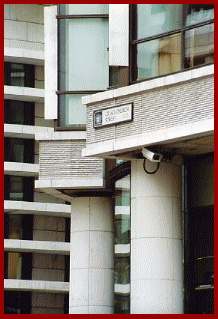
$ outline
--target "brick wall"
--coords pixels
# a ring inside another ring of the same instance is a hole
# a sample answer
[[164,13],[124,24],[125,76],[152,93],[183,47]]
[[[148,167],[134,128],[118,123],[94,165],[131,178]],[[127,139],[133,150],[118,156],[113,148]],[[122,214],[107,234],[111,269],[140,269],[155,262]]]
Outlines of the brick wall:
[[56,141],[41,141],[40,144],[39,156],[40,168],[39,179],[57,179],[82,178],[102,178],[103,166],[103,160],[95,158],[82,158],[82,150],[86,145],[85,141],[60,140]]
[[[132,136],[168,128],[189,123],[191,123],[214,118],[214,98],[213,94],[214,80],[213,76],[208,76],[198,79],[194,79],[190,81],[178,83],[173,85],[159,87],[158,89],[153,89],[133,94],[127,95],[123,97],[117,97],[106,101],[89,104],[87,108],[87,145],[100,142],[118,139],[124,137]],[[96,110],[123,104],[129,103],[134,102],[133,121],[96,129],[93,128],[93,112]]]

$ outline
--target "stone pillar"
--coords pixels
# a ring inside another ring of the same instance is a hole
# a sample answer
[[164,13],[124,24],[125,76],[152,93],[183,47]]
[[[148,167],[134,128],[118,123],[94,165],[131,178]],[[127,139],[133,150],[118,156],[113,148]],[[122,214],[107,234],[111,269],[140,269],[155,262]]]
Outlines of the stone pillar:
[[104,197],[83,197],[72,199],[71,228],[71,242],[70,265],[70,282],[69,305],[69,314],[113,314],[113,282],[114,272],[113,268],[114,260],[114,242],[113,219],[113,212],[111,199]]
[[[145,173],[143,167],[143,160],[133,160],[131,171],[131,314],[183,314],[183,277],[182,254],[182,230],[181,195],[181,167],[175,165],[162,162],[157,173],[150,175]],[[146,163],[148,171],[152,171],[156,164],[148,161]]]

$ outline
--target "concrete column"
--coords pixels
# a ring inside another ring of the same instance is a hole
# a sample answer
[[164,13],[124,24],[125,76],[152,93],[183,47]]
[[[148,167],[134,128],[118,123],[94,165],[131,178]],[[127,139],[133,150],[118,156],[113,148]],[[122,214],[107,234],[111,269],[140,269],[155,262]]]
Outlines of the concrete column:
[[[143,169],[143,160],[133,160],[131,170],[131,314],[183,314],[183,281],[182,258],[182,237],[181,190],[181,167],[162,162],[157,173],[150,175],[146,174]],[[155,169],[155,164],[148,161],[146,164],[148,171],[152,171],[152,165]]]
[[114,260],[114,244],[113,221],[113,213],[111,199],[100,197],[78,198],[72,200],[71,229],[71,243],[70,266],[70,282],[69,305],[69,314],[113,314],[113,282],[114,272],[113,268]]

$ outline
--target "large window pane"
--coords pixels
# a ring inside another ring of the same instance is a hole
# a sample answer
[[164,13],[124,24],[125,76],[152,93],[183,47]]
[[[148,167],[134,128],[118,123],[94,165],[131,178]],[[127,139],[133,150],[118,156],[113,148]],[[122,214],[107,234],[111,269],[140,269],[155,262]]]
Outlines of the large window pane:
[[182,25],[182,4],[137,4],[137,39],[143,38],[155,35],[174,30],[179,29]]
[[88,18],[89,19],[73,19],[69,20],[65,19],[59,21],[60,33],[60,54],[59,77],[59,90],[64,91],[104,90],[106,90],[108,86],[108,80],[109,76],[108,72],[108,53],[107,49],[108,45],[108,19]]
[[136,46],[137,54],[137,80],[146,79],[153,77],[171,73],[181,70],[181,37],[180,33],[175,35],[169,36],[139,44]]
[[4,141],[4,159],[5,161],[14,162],[29,163],[33,163],[34,161],[34,141],[32,140],[27,139],[11,138],[5,138]]
[[63,127],[67,126],[80,127],[85,128],[86,124],[86,106],[81,103],[81,98],[86,95],[78,94],[67,94],[65,95],[59,95],[59,126]]
[[59,7],[60,12],[58,12],[62,15],[70,15],[89,14],[108,14],[109,8],[108,9],[108,4],[60,4]]
[[206,25],[198,28],[192,29],[188,31],[185,32],[185,67],[187,68],[191,67],[210,63],[214,63],[214,24],[209,24],[211,25]]
[[214,4],[187,4],[186,7],[186,26],[187,26],[203,22],[207,21],[211,19],[214,19]]

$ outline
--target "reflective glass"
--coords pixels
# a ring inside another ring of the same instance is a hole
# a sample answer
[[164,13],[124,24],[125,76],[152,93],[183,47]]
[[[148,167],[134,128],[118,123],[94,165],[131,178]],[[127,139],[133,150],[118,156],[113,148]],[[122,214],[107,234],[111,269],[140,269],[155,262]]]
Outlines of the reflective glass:
[[115,284],[129,284],[130,282],[130,257],[115,257]]
[[22,201],[24,196],[23,189],[23,177],[19,176],[11,176],[10,179],[10,200],[17,200]]
[[115,294],[114,307],[114,313],[117,314],[130,314],[130,297],[128,294],[127,296]]
[[187,26],[203,22],[207,21],[211,19],[214,19],[214,4],[187,4],[186,7],[186,26]]
[[93,14],[108,14],[109,10],[109,5],[107,4],[60,4],[59,7],[60,12],[58,12],[62,15],[66,15]]
[[177,35],[168,36],[143,43],[136,45],[137,55],[137,80],[147,79],[153,77],[171,73],[176,72],[181,70],[181,34],[175,34]]
[[59,95],[59,126],[63,127],[68,126],[81,127],[85,128],[86,124],[86,106],[82,104],[81,99],[81,98],[86,95],[78,94],[68,94],[64,95]]
[[115,244],[123,244],[125,245],[130,243],[130,216],[120,215],[117,218],[115,215]]
[[59,21],[60,33],[60,47],[59,81],[59,90],[64,91],[102,90],[107,90],[109,80],[108,55],[108,19],[89,18],[87,19],[65,19]]
[[192,29],[188,31],[185,32],[185,67],[187,68],[195,66],[202,65],[210,63],[214,63],[214,24],[210,24],[198,28]]
[[182,8],[183,4],[137,4],[137,39],[144,38],[156,35],[163,33],[181,28],[182,24],[182,14],[183,10]]

